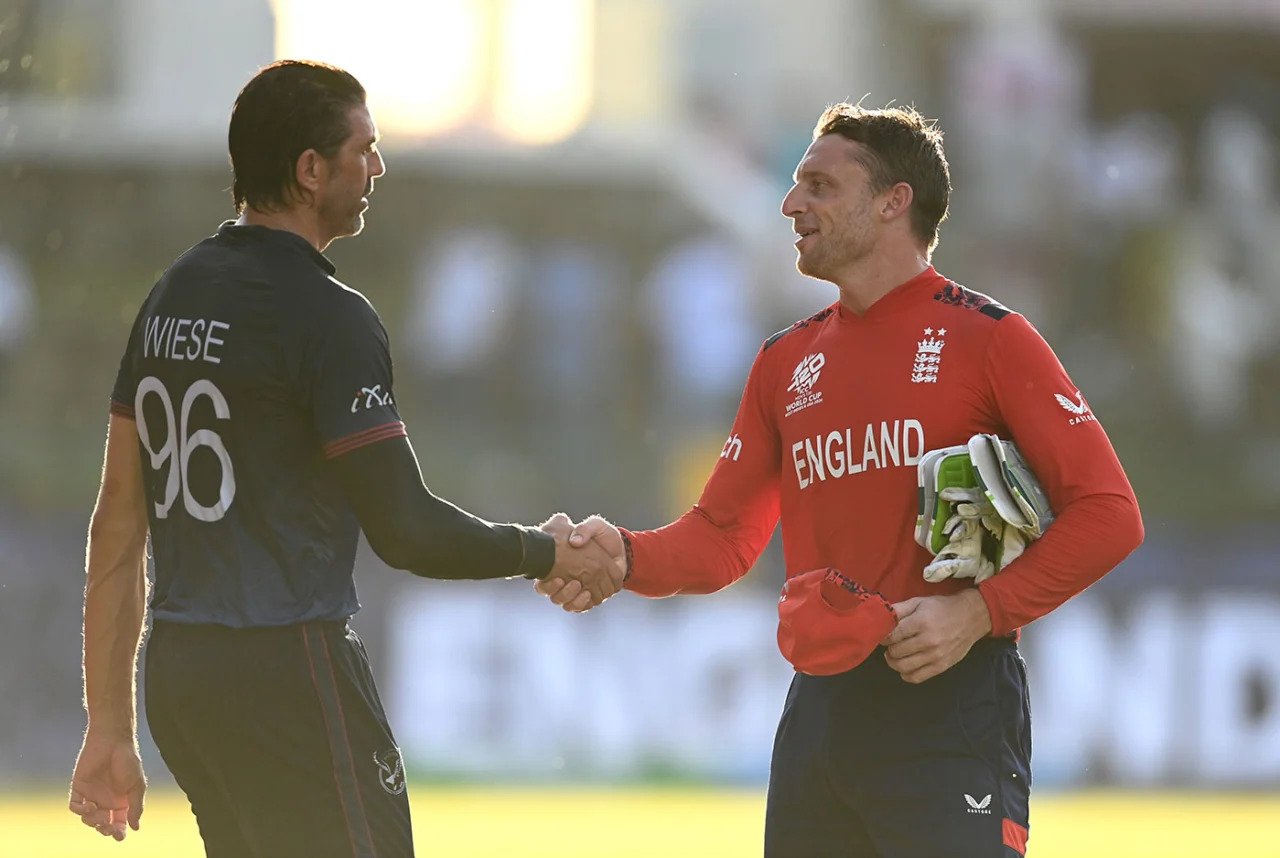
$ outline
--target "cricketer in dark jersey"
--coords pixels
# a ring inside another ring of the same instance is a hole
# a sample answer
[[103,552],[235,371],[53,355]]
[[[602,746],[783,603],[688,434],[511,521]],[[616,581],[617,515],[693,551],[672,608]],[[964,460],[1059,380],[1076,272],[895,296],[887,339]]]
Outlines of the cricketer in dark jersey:
[[[360,522],[332,461],[407,433],[396,410],[387,334],[365,296],[334,279],[334,266],[298,234],[262,226],[227,224],[179,258],[152,289],[133,327],[112,396],[112,411],[137,422],[156,575],[150,605],[155,621],[146,659],[146,704],[150,728],[167,764],[191,800],[209,856],[408,856],[413,849],[403,763],[382,709],[362,645],[345,621],[359,609],[352,574]],[[436,577],[493,577],[545,573],[553,563],[551,538],[521,526],[489,524],[436,499],[421,528],[449,534],[416,571]]]
[[227,225],[177,260],[145,301],[134,325],[112,396],[112,411],[135,418],[148,466],[145,470],[156,578],[151,605],[155,620],[251,627],[348,618],[358,609],[352,574],[359,524],[324,460],[378,440],[406,435],[392,396],[392,371],[386,332],[366,298],[333,278],[334,266],[300,236],[264,227]]
[[[430,578],[543,577],[554,570],[585,586],[576,608],[601,603],[622,585],[621,550],[577,549],[537,528],[486,522],[431,493],[396,409],[387,334],[365,297],[341,284],[322,252],[334,239],[361,233],[375,181],[387,173],[363,87],[348,71],[322,63],[282,59],[259,71],[238,94],[227,131],[237,219],[181,256],[151,290],[133,326],[114,390],[103,470],[87,546],[83,654],[87,727],[71,780],[67,809],[99,834],[121,840],[140,825],[146,786],[137,740],[135,673],[149,590],[154,626],[146,653],[146,707],[152,735],[194,810],[209,857],[410,856],[413,851],[403,763],[381,706],[364,648],[346,621],[359,608],[352,579],[358,531],[388,565]],[[147,588],[146,543],[151,538],[156,586]]]

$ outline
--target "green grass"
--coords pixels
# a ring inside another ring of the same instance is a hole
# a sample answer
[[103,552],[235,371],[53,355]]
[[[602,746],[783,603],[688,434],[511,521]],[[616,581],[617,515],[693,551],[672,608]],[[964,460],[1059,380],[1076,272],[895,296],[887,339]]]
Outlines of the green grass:
[[[763,792],[684,788],[653,789],[637,788],[595,789],[448,787],[420,786],[411,790],[418,854],[454,858],[641,858],[737,858],[760,855],[764,799]],[[1280,858],[1280,794],[1226,794],[1089,792],[1038,796],[1033,806],[1032,835],[1028,855],[1036,858]],[[44,791],[36,794],[11,793],[0,795],[0,853],[9,858],[89,858],[112,855],[121,858],[183,858],[203,855],[192,817],[181,794],[158,791],[149,798],[141,832],[131,832],[123,844],[99,837],[66,811],[64,796]]]

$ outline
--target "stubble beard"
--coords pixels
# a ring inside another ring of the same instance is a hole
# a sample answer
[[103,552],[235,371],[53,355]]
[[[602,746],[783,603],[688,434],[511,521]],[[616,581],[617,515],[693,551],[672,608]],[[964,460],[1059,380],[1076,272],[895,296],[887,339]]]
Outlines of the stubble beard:
[[360,234],[364,227],[364,205],[357,200],[354,211],[349,209],[343,212],[333,212],[325,219],[333,225],[331,231],[334,238],[351,237]]
[[[808,255],[801,253],[797,255],[796,268],[803,275],[823,281],[832,282],[841,268],[859,255],[857,249],[848,246],[848,242],[824,236],[823,238],[835,242],[835,246],[826,248],[825,252],[810,251]],[[840,254],[834,251],[845,251]]]

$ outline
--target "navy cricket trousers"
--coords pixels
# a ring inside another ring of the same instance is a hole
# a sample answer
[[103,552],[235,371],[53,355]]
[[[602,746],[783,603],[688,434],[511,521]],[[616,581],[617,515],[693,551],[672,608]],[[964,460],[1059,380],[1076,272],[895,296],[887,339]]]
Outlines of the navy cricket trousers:
[[243,629],[157,622],[147,645],[145,698],[149,728],[169,769],[189,799],[209,858],[413,858],[413,845],[403,763],[380,702],[362,642],[343,622],[315,622],[282,627]]
[[1025,665],[1012,639],[983,639],[949,671],[917,685],[907,683],[887,665],[880,647],[862,664],[847,673],[825,677],[797,674],[789,692],[774,745],[766,815],[765,858],[1015,858],[1026,853],[1031,744]]

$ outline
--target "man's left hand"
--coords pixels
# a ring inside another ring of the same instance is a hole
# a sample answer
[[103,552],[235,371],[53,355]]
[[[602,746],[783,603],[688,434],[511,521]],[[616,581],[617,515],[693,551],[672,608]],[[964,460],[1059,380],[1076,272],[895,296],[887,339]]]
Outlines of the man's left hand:
[[126,839],[126,825],[136,831],[140,826],[146,783],[135,737],[100,738],[91,732],[86,736],[75,766],[71,784],[68,809],[80,817],[84,824],[118,841]]
[[969,589],[953,595],[918,597],[894,604],[893,608],[899,619],[897,627],[882,643],[888,648],[885,657],[888,664],[908,682],[918,684],[942,673],[960,661],[975,643],[991,631],[990,617],[985,602],[977,589]]

